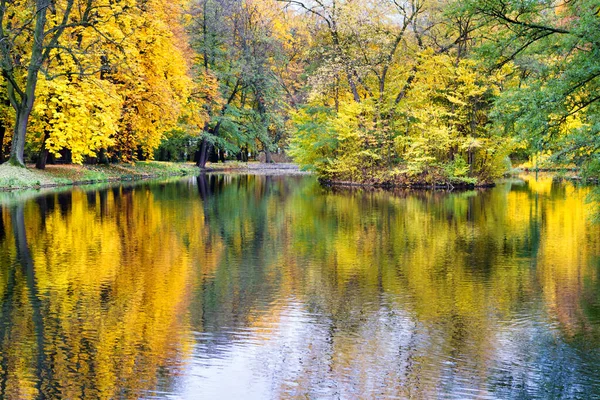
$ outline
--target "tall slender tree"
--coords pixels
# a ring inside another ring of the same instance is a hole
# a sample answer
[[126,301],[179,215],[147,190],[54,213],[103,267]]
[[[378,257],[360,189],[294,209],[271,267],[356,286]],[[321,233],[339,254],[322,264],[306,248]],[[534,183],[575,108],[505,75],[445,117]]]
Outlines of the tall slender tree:
[[[0,0],[0,69],[7,85],[8,98],[15,111],[15,119],[10,158],[10,162],[15,165],[24,166],[24,150],[28,124],[34,104],[38,79],[40,72],[48,72],[44,68],[53,53],[60,49],[59,40],[67,30],[72,31],[78,27],[92,26],[99,22],[94,18],[100,2],[96,0],[64,0],[60,1],[44,0],[20,0],[14,1]],[[72,57],[76,57],[75,53],[71,52]]]

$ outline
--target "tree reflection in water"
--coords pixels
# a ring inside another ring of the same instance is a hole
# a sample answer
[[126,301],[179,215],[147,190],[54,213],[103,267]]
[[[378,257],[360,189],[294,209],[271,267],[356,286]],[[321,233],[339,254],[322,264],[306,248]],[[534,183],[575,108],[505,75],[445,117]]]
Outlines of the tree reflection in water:
[[322,189],[312,177],[202,175],[198,178],[57,193],[3,206],[0,228],[0,388],[3,398],[131,398],[174,395],[269,397],[472,397],[575,397],[600,395],[595,372],[599,366],[599,226],[591,224],[585,198],[590,190],[545,179],[508,182],[492,190],[451,193]]

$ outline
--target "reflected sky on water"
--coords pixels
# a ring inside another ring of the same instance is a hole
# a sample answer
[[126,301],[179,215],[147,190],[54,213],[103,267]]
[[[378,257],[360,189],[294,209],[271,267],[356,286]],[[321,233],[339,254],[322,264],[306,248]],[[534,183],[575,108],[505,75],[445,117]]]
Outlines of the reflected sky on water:
[[196,178],[75,189],[7,199],[1,197],[0,242],[0,398],[369,398],[600,398],[600,226],[590,221],[594,205],[586,202],[590,189],[540,178],[507,181],[490,190],[460,192],[396,191],[321,188],[312,176],[207,175]]

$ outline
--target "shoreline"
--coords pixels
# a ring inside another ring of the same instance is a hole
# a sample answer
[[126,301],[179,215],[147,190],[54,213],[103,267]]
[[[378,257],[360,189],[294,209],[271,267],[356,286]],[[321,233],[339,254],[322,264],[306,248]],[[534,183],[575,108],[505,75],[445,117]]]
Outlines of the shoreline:
[[550,176],[557,181],[566,181],[586,185],[600,185],[600,178],[590,177],[584,177],[577,174],[581,170],[574,168],[550,168],[534,170],[525,168],[523,169],[518,168],[505,175],[501,178],[491,183],[472,184],[463,182],[455,183],[421,183],[417,182],[397,183],[390,182],[382,183],[367,183],[348,181],[341,181],[319,178],[319,181],[322,186],[330,188],[366,188],[389,190],[397,189],[416,190],[446,190],[451,191],[455,190],[459,191],[481,189],[488,189],[496,187],[498,183],[507,178],[518,178],[522,175],[533,175]]
[[[208,164],[203,170],[192,163],[185,163],[150,161],[144,161],[131,164],[87,165],[48,165],[46,170],[37,170],[30,164],[26,169],[5,164],[0,165],[0,192],[10,192],[24,190],[48,189],[66,187],[77,187],[102,183],[132,182],[152,179],[173,177],[196,176],[205,173],[237,173],[259,175],[309,175],[313,173],[299,169],[298,165],[291,163],[277,163],[269,164],[257,162],[242,163],[234,161],[223,163]],[[476,184],[458,183],[413,183],[399,184],[389,183],[368,183],[328,180],[319,178],[319,182],[322,186],[332,188],[338,187],[388,189],[441,190],[467,190],[493,188],[497,183]],[[584,179],[578,176],[556,176],[560,178],[575,182],[598,184],[598,180]],[[524,169],[518,173],[532,174],[537,172]],[[557,171],[542,171],[554,175]],[[519,176],[514,173],[510,176]]]
[[246,173],[254,175],[268,175],[272,176],[279,175],[312,175],[311,172],[301,170],[297,164],[291,163],[270,163],[270,164],[259,162],[242,163],[240,162],[228,162],[222,163],[208,165],[203,171],[206,173]]
[[48,165],[45,170],[37,170],[32,164],[25,168],[17,167],[6,164],[0,165],[0,192],[7,192],[83,186],[104,183],[130,182],[171,177],[197,176],[204,173],[249,173],[259,175],[306,175],[310,173],[300,170],[298,166],[291,163],[267,164],[255,162],[245,163],[234,162],[222,164],[209,164],[203,170],[192,163],[184,163],[149,161],[132,164],[90,165]]
[[0,191],[5,192],[24,190],[81,186],[102,183],[129,182],[156,178],[195,175],[200,174],[201,170],[193,164],[157,162],[139,162],[134,164],[90,165],[48,165],[45,170],[38,170],[31,166],[24,168],[4,164],[0,165]]
[[404,184],[384,183],[366,183],[346,181],[337,181],[333,180],[319,179],[319,182],[326,187],[349,187],[364,188],[387,189],[403,189],[426,190],[468,190],[492,188],[496,186],[496,183],[475,184],[461,183],[440,183],[436,184],[420,183],[408,183]]

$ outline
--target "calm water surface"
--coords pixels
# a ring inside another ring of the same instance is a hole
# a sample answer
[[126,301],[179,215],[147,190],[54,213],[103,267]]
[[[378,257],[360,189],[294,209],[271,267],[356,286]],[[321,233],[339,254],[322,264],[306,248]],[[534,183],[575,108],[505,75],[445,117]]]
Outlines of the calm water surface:
[[273,399],[281,398],[340,399],[368,398],[600,398],[600,226],[590,222],[589,190],[544,179],[507,182],[491,190],[454,193],[329,190],[321,188],[312,177],[218,176],[70,191],[3,202],[0,223],[0,398],[72,398]]

